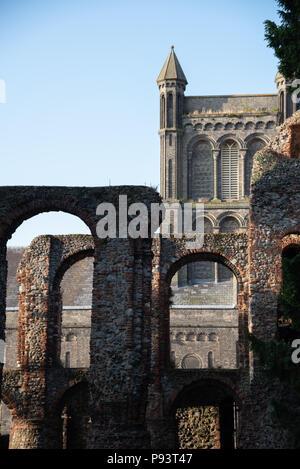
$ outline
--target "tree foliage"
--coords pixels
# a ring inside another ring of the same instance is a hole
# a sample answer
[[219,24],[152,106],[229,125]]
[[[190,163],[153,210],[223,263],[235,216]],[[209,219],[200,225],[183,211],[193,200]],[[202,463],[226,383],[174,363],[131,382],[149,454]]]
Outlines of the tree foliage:
[[274,21],[267,20],[264,22],[265,26],[265,38],[268,42],[268,46],[274,49],[275,55],[279,60],[279,71],[286,79],[300,78],[300,0],[277,0],[277,4],[281,8],[277,11],[281,19],[281,24],[277,25]]

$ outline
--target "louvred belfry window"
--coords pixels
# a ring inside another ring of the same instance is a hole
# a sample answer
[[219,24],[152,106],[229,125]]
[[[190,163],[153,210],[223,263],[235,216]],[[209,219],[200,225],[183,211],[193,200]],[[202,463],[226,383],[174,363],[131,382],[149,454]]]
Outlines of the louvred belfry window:
[[221,175],[222,199],[232,199],[237,200],[239,197],[239,152],[237,143],[233,141],[223,143],[221,151]]

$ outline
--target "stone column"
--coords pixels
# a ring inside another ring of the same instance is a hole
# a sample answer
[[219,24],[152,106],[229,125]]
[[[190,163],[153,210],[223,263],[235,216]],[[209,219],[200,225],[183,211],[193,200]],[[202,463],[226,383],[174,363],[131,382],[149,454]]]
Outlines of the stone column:
[[51,276],[51,237],[44,236],[36,239],[27,250],[19,266],[17,275],[20,287],[19,303],[18,344],[18,362],[20,369],[21,377],[20,400],[12,418],[12,429],[10,441],[10,448],[17,449],[43,449],[60,447],[60,439],[59,418],[48,415],[49,403],[48,399],[51,392],[51,381],[55,384],[55,375],[51,377],[51,368],[54,364],[54,358],[56,354],[52,348],[52,342],[56,342],[56,329],[54,325],[54,316],[50,322],[49,317],[51,311],[50,304]]
[[214,166],[213,170],[214,184],[213,183],[214,191],[214,199],[217,199],[218,193],[218,189],[217,170],[217,162],[219,153],[219,149],[214,149],[213,152],[213,162]]
[[214,269],[215,283],[218,283],[219,279],[218,272],[218,265],[219,265],[216,261],[214,264]]
[[187,173],[187,198],[190,199],[192,198],[192,151],[189,151],[187,154],[187,166],[188,164]]
[[147,364],[149,359],[151,330],[150,325],[150,296],[151,274],[150,244],[149,240],[109,239],[105,245],[96,243],[95,250],[93,302],[91,334],[90,397],[91,424],[89,430],[88,447],[98,449],[113,448],[118,449],[127,448],[138,449],[150,447],[150,437],[145,427],[145,411],[147,395]]
[[240,199],[244,199],[245,197],[245,155],[247,151],[247,149],[241,149],[239,150],[240,160],[240,172],[241,178],[240,191]]
[[9,442],[9,449],[60,449],[62,445],[60,434],[62,433],[60,430],[60,423],[59,418],[46,419],[42,419],[26,416],[12,416],[11,430]]

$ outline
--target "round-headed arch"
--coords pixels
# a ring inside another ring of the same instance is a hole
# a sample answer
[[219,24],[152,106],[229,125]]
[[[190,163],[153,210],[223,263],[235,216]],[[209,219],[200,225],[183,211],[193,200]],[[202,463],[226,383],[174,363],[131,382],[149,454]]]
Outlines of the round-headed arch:
[[281,249],[282,255],[287,255],[288,252],[292,252],[297,253],[300,249],[300,233],[289,233],[282,237],[281,242]]
[[219,263],[227,267],[232,271],[236,278],[239,286],[239,291],[243,290],[242,274],[236,262],[235,263],[231,262],[228,258],[216,251],[195,250],[196,251],[188,251],[182,254],[179,258],[169,265],[167,271],[165,279],[167,286],[169,286],[173,277],[177,271],[185,265],[191,263],[201,261],[207,261]]
[[233,211],[228,211],[224,213],[221,213],[217,218],[217,222],[218,228],[226,218],[234,218],[238,222],[240,227],[245,227],[246,225],[245,219],[238,213]]
[[242,400],[230,379],[223,378],[223,376],[213,377],[207,373],[207,377],[203,377],[200,379],[191,378],[190,381],[183,384],[178,384],[175,389],[173,389],[169,400],[167,404],[167,413],[172,415],[176,410],[177,407],[186,405],[190,406],[209,405],[217,404],[222,400],[228,398],[232,398],[240,408]]
[[270,141],[270,139],[264,134],[260,132],[256,132],[249,135],[245,138],[245,142],[247,146],[254,140],[260,140],[267,145]]
[[244,140],[237,136],[233,133],[229,133],[220,137],[217,141],[217,148],[220,149],[221,149],[222,145],[227,142],[229,141],[233,141],[238,144],[239,150],[246,149],[246,146]]
[[51,198],[40,198],[31,200],[31,201],[11,209],[11,212],[5,222],[5,224],[2,224],[0,219],[1,234],[6,240],[10,239],[12,235],[23,222],[39,214],[49,212],[64,212],[79,218],[87,225],[90,230],[92,235],[95,235],[95,230],[93,217],[89,215],[88,211],[81,210],[77,199],[73,197],[68,197],[66,196],[61,199]]
[[212,137],[208,136],[205,134],[199,134],[192,137],[187,144],[187,150],[188,152],[192,152],[197,145],[201,142],[205,142],[209,144],[213,150],[217,148],[217,143]]
[[94,250],[92,238],[89,243],[79,248],[74,252],[71,251],[69,254],[65,255],[59,266],[57,267],[55,275],[53,281],[53,289],[56,289],[59,285],[64,275],[69,268],[76,263],[81,260],[87,257],[94,257]]

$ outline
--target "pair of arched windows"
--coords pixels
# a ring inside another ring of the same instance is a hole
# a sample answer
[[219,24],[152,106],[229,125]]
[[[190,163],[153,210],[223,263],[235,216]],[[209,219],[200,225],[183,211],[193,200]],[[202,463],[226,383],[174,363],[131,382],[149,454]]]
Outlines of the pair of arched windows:
[[[175,126],[182,127],[183,103],[183,97],[180,93],[174,94],[171,92],[167,92],[166,98],[162,93],[160,103],[160,128],[162,129],[166,127],[171,128]],[[173,115],[175,110],[176,116]],[[175,122],[173,121],[175,117]]]
[[[212,153],[212,148],[209,142],[202,140],[193,148],[190,188],[190,197],[195,200],[202,199],[213,198],[215,193],[223,199],[231,199],[235,200],[239,199],[239,148],[237,143],[232,140],[228,140],[221,145],[220,163],[215,168]],[[215,180],[217,181],[218,187],[214,189]],[[216,170],[218,174],[214,174]]]

